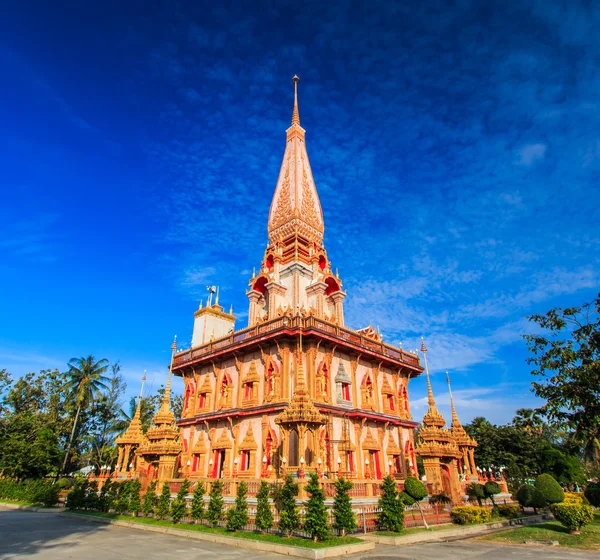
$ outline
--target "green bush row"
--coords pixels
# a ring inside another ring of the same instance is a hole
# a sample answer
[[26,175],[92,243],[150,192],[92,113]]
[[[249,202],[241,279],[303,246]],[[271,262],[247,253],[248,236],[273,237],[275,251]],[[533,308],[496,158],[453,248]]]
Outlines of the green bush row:
[[0,499],[22,501],[35,504],[42,504],[48,508],[56,504],[58,500],[59,487],[51,482],[42,480],[20,481],[9,479],[0,479]]

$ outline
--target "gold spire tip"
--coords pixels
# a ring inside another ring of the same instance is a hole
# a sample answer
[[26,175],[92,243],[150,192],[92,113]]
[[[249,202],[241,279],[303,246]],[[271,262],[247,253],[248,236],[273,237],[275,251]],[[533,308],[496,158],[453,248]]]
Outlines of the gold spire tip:
[[292,119],[292,125],[297,124],[295,125],[300,125],[300,120],[298,106],[298,97],[297,88],[299,80],[298,76],[295,74],[292,80],[294,85],[294,105]]

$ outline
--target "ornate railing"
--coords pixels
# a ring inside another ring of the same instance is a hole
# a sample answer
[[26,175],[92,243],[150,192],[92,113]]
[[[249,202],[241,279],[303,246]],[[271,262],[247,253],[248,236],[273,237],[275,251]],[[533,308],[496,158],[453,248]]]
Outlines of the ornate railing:
[[360,333],[312,316],[307,317],[298,316],[294,317],[279,317],[267,322],[255,325],[202,345],[186,350],[175,355],[174,360],[174,366],[178,367],[214,352],[238,345],[243,342],[262,337],[272,332],[285,329],[290,330],[302,329],[306,331],[313,331],[325,333],[338,339],[354,345],[383,355],[411,366],[419,368],[420,364],[418,356],[385,343],[376,341],[367,337]]

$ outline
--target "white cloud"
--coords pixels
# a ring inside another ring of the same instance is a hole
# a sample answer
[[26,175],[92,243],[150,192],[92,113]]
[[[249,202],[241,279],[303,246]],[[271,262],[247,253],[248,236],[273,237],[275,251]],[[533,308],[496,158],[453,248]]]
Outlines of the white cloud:
[[518,152],[518,164],[525,166],[530,166],[544,159],[547,149],[547,144],[537,143],[535,144],[527,144],[520,148]]

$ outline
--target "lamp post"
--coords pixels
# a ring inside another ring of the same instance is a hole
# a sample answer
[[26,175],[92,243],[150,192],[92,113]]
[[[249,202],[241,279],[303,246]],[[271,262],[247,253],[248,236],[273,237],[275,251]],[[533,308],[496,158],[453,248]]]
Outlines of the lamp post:
[[340,457],[339,456],[337,460],[338,468],[338,477],[341,477],[341,464],[342,462]]
[[304,466],[304,457],[301,457],[300,460],[300,467],[299,478],[303,479],[305,475]]
[[393,465],[391,460],[388,460],[388,461],[389,474],[392,478],[394,475]]
[[317,473],[320,479],[321,477],[322,479],[322,471],[321,469],[322,461],[320,457],[317,460]]
[[211,478],[214,478],[213,474],[214,474],[212,467],[213,467],[213,460],[211,457],[209,460],[209,472],[208,476]]
[[265,454],[262,459],[262,476],[265,477],[266,477],[267,473],[267,457]]
[[369,469],[370,462],[368,458],[366,458],[365,461],[365,477],[366,479],[370,479],[371,478],[370,467]]
[[285,478],[287,474],[287,470],[286,466],[287,460],[285,456],[281,458],[282,466],[282,476]]
[[236,478],[238,473],[238,461],[239,463],[238,457],[235,457],[233,462],[234,464],[233,473],[233,477]]

